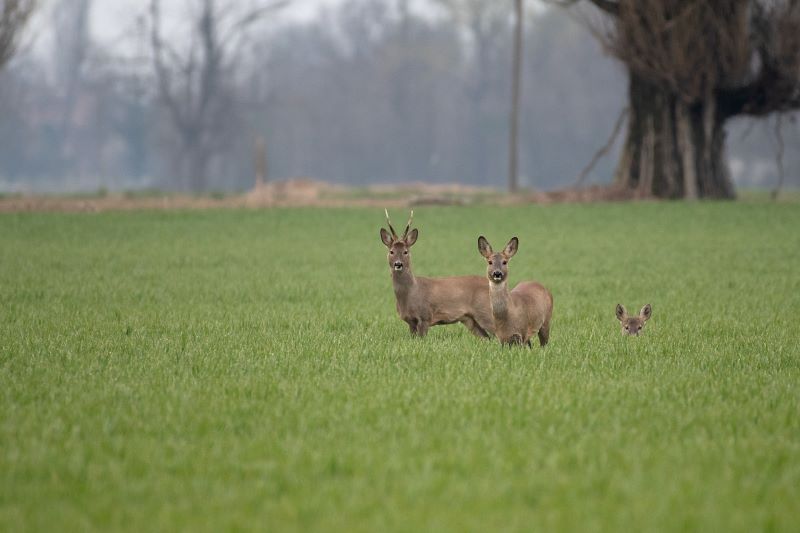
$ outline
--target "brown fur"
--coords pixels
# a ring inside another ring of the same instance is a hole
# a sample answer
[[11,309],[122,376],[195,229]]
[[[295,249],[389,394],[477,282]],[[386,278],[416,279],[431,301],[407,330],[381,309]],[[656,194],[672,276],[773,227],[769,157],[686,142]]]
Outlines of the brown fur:
[[424,337],[431,326],[461,322],[478,337],[489,337],[494,331],[488,288],[481,276],[466,276],[437,278],[417,277],[412,273],[410,247],[417,241],[418,229],[409,232],[410,220],[403,235],[399,238],[389,223],[391,233],[381,228],[381,239],[388,249],[387,257],[391,273],[398,314],[408,324],[411,334]]
[[627,335],[638,336],[646,323],[652,315],[652,307],[650,304],[646,304],[640,311],[639,315],[633,316],[629,316],[624,306],[620,304],[617,304],[615,312],[617,318],[620,322],[622,335]]
[[480,252],[488,261],[487,273],[490,289],[490,299],[496,336],[503,344],[524,344],[530,347],[533,335],[537,333],[541,346],[545,346],[549,340],[553,303],[552,294],[541,284],[534,282],[521,282],[510,292],[507,285],[508,262],[518,249],[518,239],[514,236],[502,252],[494,253],[486,238],[481,236],[478,242]]

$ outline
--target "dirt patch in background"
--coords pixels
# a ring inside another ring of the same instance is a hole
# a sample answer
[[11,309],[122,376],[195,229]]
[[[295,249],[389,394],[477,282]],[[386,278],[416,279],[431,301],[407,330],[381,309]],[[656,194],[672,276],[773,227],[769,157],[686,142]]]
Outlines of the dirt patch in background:
[[218,197],[172,194],[139,196],[134,194],[111,194],[99,196],[71,197],[47,196],[17,196],[0,198],[0,212],[30,212],[43,211],[66,212],[91,212],[141,210],[168,210],[230,208],[314,207],[412,207],[422,205],[500,205],[573,203],[639,200],[648,198],[633,191],[601,186],[545,192],[521,192],[515,195],[509,195],[490,188],[451,184],[435,184],[413,183],[397,185],[377,185],[362,187],[346,187],[304,178],[264,184],[244,194]]
[[612,202],[639,200],[653,200],[653,197],[641,191],[611,186],[602,186],[597,185],[581,188],[570,188],[546,192],[532,193],[522,196],[524,202],[544,204],[557,203],[579,203]]

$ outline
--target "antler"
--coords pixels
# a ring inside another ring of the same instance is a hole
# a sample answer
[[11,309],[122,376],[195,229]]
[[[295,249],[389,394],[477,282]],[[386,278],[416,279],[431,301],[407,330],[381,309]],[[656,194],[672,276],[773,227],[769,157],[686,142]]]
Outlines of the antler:
[[389,217],[388,211],[389,210],[385,209],[386,222],[392,235],[395,239],[397,239],[397,235],[395,230],[391,224]]
[[407,223],[407,225],[404,232],[403,239],[405,239],[408,234],[409,231],[412,223],[413,217],[413,210],[411,210],[410,215],[410,217]]

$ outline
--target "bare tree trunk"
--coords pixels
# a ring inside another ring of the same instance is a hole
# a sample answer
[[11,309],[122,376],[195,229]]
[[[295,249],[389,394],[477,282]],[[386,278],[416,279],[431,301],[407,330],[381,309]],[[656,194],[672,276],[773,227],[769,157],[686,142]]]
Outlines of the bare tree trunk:
[[630,84],[630,113],[628,133],[617,171],[617,183],[627,188],[635,189],[644,194],[665,198],[734,198],[734,192],[724,156],[724,122],[719,113],[714,95],[710,94],[702,102],[689,105],[670,93],[632,76]]
[[512,86],[512,93],[509,140],[509,190],[512,194],[518,190],[518,140],[519,118],[519,105],[521,85],[522,44],[523,26],[523,0],[515,0],[515,19],[513,61]]
[[37,6],[36,0],[5,0],[0,6],[0,69],[4,67],[16,51],[18,43],[23,31]]

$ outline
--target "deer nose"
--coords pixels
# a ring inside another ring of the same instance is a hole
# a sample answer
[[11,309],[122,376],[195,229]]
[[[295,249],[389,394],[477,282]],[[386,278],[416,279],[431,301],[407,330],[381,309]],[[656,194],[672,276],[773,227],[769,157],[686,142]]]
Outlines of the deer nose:
[[493,279],[498,280],[502,279],[503,275],[501,271],[497,270],[496,270],[492,272],[492,275]]
[[397,268],[401,268],[402,266],[402,262],[400,261],[395,261],[393,264],[394,267]]

